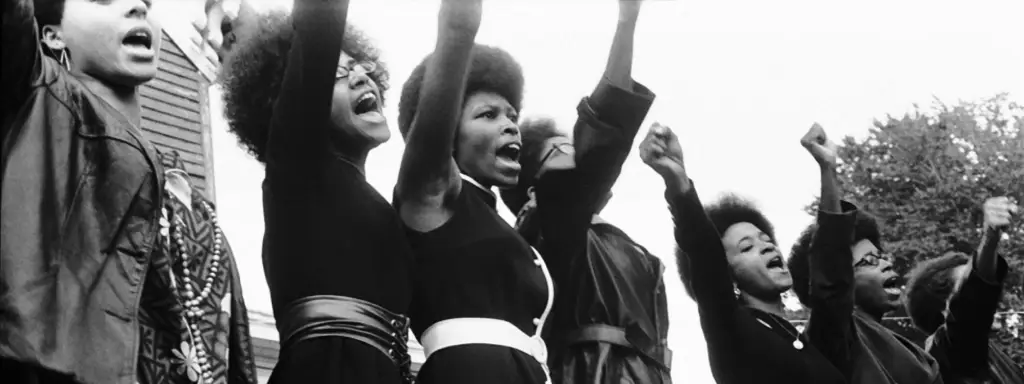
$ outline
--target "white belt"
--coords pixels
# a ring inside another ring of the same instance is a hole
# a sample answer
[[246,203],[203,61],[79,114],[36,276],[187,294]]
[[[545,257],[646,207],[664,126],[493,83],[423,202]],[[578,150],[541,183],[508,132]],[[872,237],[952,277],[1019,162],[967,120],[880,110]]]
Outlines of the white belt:
[[474,344],[485,344],[509,347],[520,351],[535,358],[541,365],[545,373],[547,383],[551,383],[550,376],[547,365],[547,351],[545,343],[539,335],[531,337],[509,322],[501,320],[488,318],[452,318],[435,323],[424,332],[419,340],[424,349],[425,356],[428,360],[432,353],[447,348],[461,345]]

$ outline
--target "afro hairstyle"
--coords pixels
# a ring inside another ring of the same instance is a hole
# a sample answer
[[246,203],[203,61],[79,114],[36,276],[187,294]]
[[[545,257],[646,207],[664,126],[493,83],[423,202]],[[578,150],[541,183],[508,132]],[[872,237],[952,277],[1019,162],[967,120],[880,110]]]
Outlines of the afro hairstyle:
[[[248,23],[243,24],[235,33],[236,39],[221,68],[220,81],[224,89],[223,95],[226,117],[230,130],[237,138],[243,148],[256,157],[258,161],[265,162],[264,154],[273,108],[281,88],[290,49],[293,29],[290,15],[279,12],[273,12],[259,17]],[[380,54],[364,34],[348,24],[344,35],[342,50],[355,60],[375,62],[377,69],[368,75],[377,85],[383,99],[388,87],[388,71],[380,60]]]
[[956,282],[953,273],[956,267],[968,264],[971,259],[969,255],[958,249],[950,249],[938,257],[922,261],[915,266],[909,274],[904,301],[904,307],[916,327],[929,334],[933,333],[944,323],[944,313],[949,299],[953,293]]
[[[813,237],[818,227],[816,223],[811,223],[801,234],[792,249],[787,264],[793,280],[793,291],[804,305],[809,305],[810,277],[809,262]],[[850,246],[864,240],[868,240],[880,250],[882,250],[880,222],[874,216],[862,210],[857,210],[855,218],[853,241]]]
[[[465,98],[479,91],[493,92],[505,98],[516,111],[520,111],[523,97],[524,79],[521,66],[507,51],[499,48],[480,44],[476,44],[472,49],[470,71],[465,94]],[[418,105],[426,71],[426,67],[433,54],[426,57],[415,67],[403,86],[398,107],[399,112],[398,117],[399,130],[403,138],[406,137],[417,112]]]
[[[772,242],[776,242],[774,227],[752,201],[733,194],[728,194],[704,207],[706,214],[721,237],[728,228],[735,224],[744,222],[752,224],[769,236]],[[691,283],[692,274],[688,257],[681,249],[676,249],[677,267],[687,293],[692,299],[693,295]]]
[[540,168],[540,155],[545,151],[544,142],[553,137],[569,137],[566,133],[559,130],[554,119],[547,117],[534,117],[521,120],[519,127],[522,140],[522,149],[519,161],[521,168],[519,182],[515,187],[499,190],[503,201],[512,213],[519,212],[524,204],[529,200],[528,191],[534,184],[536,175]]

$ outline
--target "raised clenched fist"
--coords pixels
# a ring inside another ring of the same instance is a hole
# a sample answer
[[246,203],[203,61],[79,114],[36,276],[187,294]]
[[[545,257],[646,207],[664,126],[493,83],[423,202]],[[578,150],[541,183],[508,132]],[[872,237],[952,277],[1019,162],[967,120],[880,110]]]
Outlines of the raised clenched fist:
[[654,122],[639,147],[640,158],[668,183],[677,182],[684,182],[688,180],[685,169],[682,150],[678,138],[669,127]]
[[1012,217],[1019,213],[1020,209],[1009,197],[994,197],[986,200],[983,207],[984,215],[984,227],[988,230],[1005,230],[1011,223]]
[[819,123],[814,123],[805,135],[800,140],[801,144],[814,158],[820,166],[834,168],[837,163],[837,150],[836,146],[832,141],[828,139],[827,135]]

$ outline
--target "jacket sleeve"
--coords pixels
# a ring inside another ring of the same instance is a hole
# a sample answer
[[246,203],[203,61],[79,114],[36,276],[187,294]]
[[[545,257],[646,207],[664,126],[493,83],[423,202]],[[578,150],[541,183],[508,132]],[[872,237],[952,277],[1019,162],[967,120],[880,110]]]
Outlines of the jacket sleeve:
[[540,234],[543,240],[543,254],[557,285],[564,281],[573,258],[585,252],[588,227],[599,203],[607,196],[621,172],[622,166],[629,153],[636,135],[653,102],[655,95],[640,83],[634,83],[633,89],[625,89],[614,86],[603,78],[592,94],[580,102],[577,109],[578,118],[574,128],[575,168],[545,172],[536,184],[537,214],[540,220]]
[[854,276],[851,245],[853,238],[857,207],[847,202],[841,202],[842,213],[819,211],[817,218],[817,228],[812,238],[809,263],[810,275],[810,293],[809,304],[811,315],[806,332],[809,342],[838,368],[849,375],[851,367],[851,352],[854,335],[852,319],[854,307]]
[[679,250],[676,263],[688,265],[691,273],[682,275],[683,284],[690,287],[698,307],[702,329],[710,350],[718,355],[732,358],[741,354],[744,349],[743,343],[737,340],[739,325],[737,320],[740,307],[738,300],[734,295],[731,274],[720,235],[707,215],[696,191],[696,187],[692,186],[687,193],[666,193],[675,226],[674,235]]
[[934,355],[938,355],[940,350],[943,356],[936,356],[940,364],[947,365],[940,368],[945,372],[955,372],[956,376],[984,378],[988,371],[989,339],[992,322],[1002,296],[1002,283],[1008,271],[1007,261],[999,256],[997,271],[997,284],[987,282],[972,271],[956,293],[951,298],[943,326],[933,335],[931,343],[927,346],[928,351]]
[[[38,30],[34,16],[34,9],[33,0],[4,0],[3,4],[2,27],[2,80],[3,98],[3,115],[8,116],[17,113],[25,102],[34,84],[38,83],[42,75],[43,59],[39,42]],[[3,131],[0,136],[5,143],[8,139],[8,130],[12,128],[6,122],[2,127]]]
[[296,0],[292,14],[293,32],[282,85],[273,108],[266,148],[267,171],[277,176],[288,177],[289,183],[316,180],[309,172],[314,172],[326,153],[336,72],[341,54],[347,14],[347,0]]

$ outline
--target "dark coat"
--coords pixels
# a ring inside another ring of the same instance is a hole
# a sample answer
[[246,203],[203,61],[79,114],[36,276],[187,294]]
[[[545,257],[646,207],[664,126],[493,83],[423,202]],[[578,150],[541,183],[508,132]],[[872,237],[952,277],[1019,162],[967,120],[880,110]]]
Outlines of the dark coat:
[[163,177],[154,147],[142,137],[141,131],[110,105],[100,99],[53,60],[42,55],[31,0],[3,1],[2,86],[3,91],[2,226],[0,233],[0,357],[29,364],[76,377],[81,383],[130,384],[135,382],[139,334],[138,305],[150,257],[158,233]]

